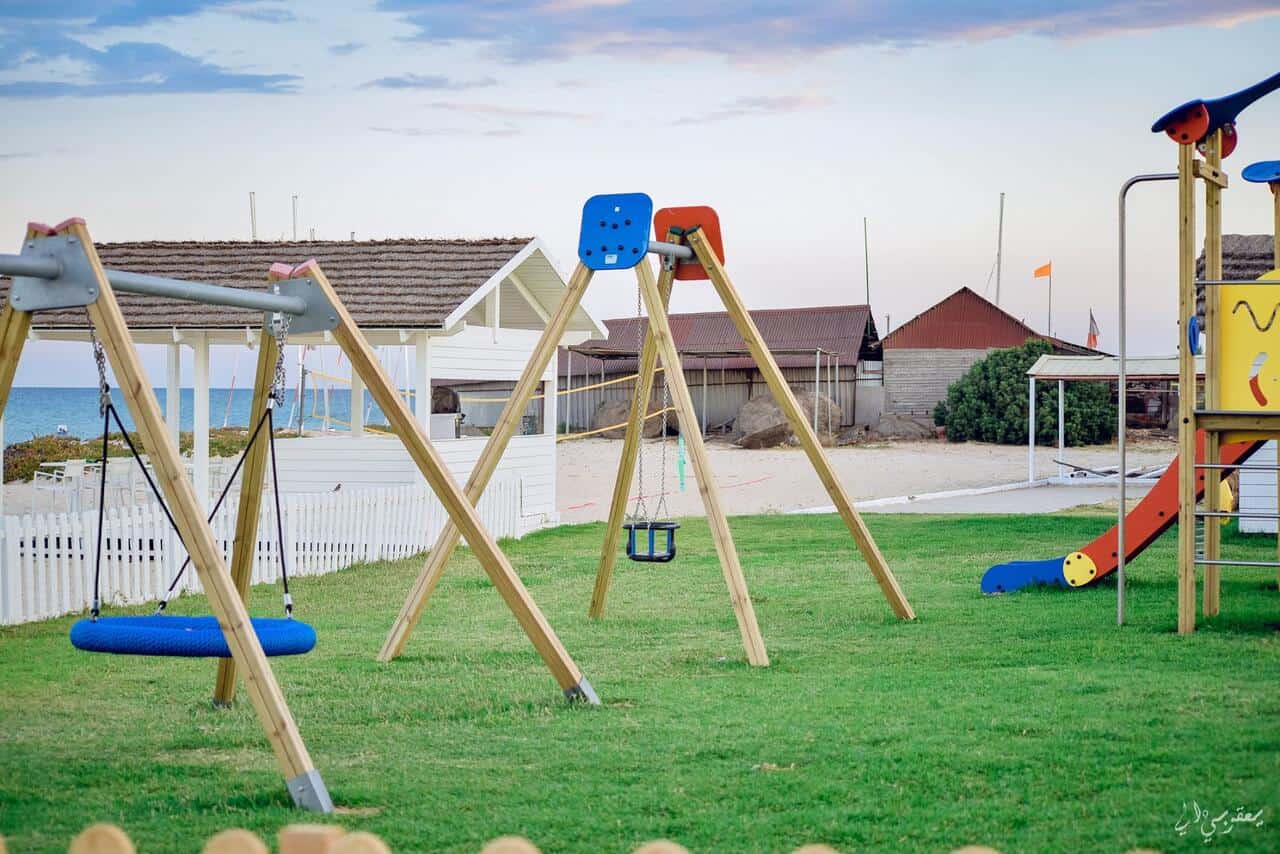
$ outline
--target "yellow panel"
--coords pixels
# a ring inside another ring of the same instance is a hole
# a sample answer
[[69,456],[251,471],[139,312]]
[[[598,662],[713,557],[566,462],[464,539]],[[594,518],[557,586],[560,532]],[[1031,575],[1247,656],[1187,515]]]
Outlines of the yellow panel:
[[[1217,379],[1219,407],[1223,410],[1245,412],[1280,412],[1280,283],[1275,286],[1223,286],[1217,288],[1220,335]],[[1238,441],[1255,438],[1271,438],[1271,433],[1233,432],[1223,440]],[[1280,281],[1280,270],[1273,270],[1258,279]]]

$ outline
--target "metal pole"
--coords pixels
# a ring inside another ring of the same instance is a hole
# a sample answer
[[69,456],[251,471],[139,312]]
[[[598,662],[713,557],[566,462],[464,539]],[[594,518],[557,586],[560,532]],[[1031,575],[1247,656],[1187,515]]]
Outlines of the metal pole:
[[866,304],[870,306],[869,258],[868,223],[867,216],[863,218],[864,232],[864,261],[865,283],[865,292]]
[[251,240],[256,242],[258,238],[256,211],[256,194],[252,190],[249,194],[249,203],[251,223]]
[[660,255],[672,257],[682,261],[690,261],[695,259],[693,251],[689,246],[661,241],[654,241],[652,240],[648,242],[648,252]]
[[[257,291],[134,273],[117,270],[105,270],[107,278],[112,287],[121,292],[164,297],[178,300],[272,312],[278,312],[296,316],[306,314],[306,304],[302,298]],[[53,279],[62,275],[61,267],[55,258],[0,254],[0,274],[41,279]]]
[[573,433],[573,427],[572,421],[574,413],[574,401],[572,393],[573,381],[572,363],[573,357],[573,353],[572,349],[566,348],[566,391],[567,391],[565,412],[566,424],[566,433]]
[[1057,471],[1058,479],[1062,480],[1065,473],[1062,461],[1065,455],[1065,381],[1059,378],[1058,384],[1058,460]]
[[1127,380],[1126,273],[1126,197],[1130,188],[1139,183],[1159,181],[1174,181],[1178,179],[1178,173],[1154,173],[1134,176],[1123,183],[1119,194],[1118,309],[1118,399],[1119,504],[1117,526],[1118,543],[1117,550],[1117,626],[1123,626],[1125,621],[1126,547],[1125,531],[1127,470],[1126,463]]
[[1052,336],[1052,273],[1049,274],[1048,281],[1048,316],[1047,321],[1046,334]]
[[814,391],[813,414],[813,430],[817,434],[818,422],[819,396],[821,391],[820,386],[821,349],[815,350],[815,380]]
[[702,433],[705,438],[707,434],[707,361],[705,355],[702,360],[702,414]]
[[1028,482],[1032,483],[1035,479],[1035,391],[1036,380],[1033,375],[1029,380],[1029,415],[1028,428],[1029,432],[1028,441]]
[[292,237],[293,241],[297,241],[297,224],[298,202],[298,195],[294,194],[292,197]]
[[1000,301],[1002,264],[1002,250],[1003,220],[1005,193],[1001,192],[999,198],[998,238],[997,245],[996,274],[996,297],[995,302],[998,307]]

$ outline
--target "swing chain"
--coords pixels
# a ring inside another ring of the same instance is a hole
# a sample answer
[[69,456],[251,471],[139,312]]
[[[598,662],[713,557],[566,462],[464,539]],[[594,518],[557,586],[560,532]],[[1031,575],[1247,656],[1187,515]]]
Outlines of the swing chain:
[[267,407],[272,408],[283,404],[286,379],[285,358],[285,348],[292,319],[290,315],[283,313],[275,313],[270,323],[270,333],[276,342],[277,354],[272,384],[268,394]]
[[90,336],[98,375],[99,393],[99,414],[105,416],[111,404],[110,387],[107,380],[106,367],[106,358],[104,349],[94,330],[90,329]]
[[[638,439],[637,470],[636,476],[637,486],[637,499],[631,515],[631,519],[648,521],[648,510],[645,498],[644,460],[646,455],[644,440],[644,426],[648,413],[648,400],[641,401],[641,425]],[[642,296],[640,287],[637,282],[636,297],[635,348],[636,356],[636,378],[635,382],[637,391],[643,382],[639,374],[644,336],[642,329]]]
[[662,380],[662,407],[660,419],[661,431],[659,439],[660,447],[659,499],[655,512],[655,520],[668,519],[669,511],[666,506],[667,488],[667,455],[668,411],[670,407],[670,390],[668,385],[666,372],[664,370]]

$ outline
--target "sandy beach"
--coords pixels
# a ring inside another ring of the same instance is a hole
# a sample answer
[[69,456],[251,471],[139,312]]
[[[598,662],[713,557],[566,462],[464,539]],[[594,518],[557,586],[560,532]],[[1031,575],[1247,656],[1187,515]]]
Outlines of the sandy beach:
[[[840,479],[856,501],[1013,483],[1027,478],[1027,447],[929,441],[902,441],[829,449],[829,454]],[[831,503],[801,448],[746,450],[718,441],[708,444],[709,456],[729,515],[793,511]],[[561,444],[558,468],[558,508],[565,523],[599,521],[607,517],[622,441],[589,439],[574,442],[570,449]],[[686,463],[685,491],[677,491],[674,440],[668,446],[668,507],[674,516],[704,515],[692,467]],[[1165,464],[1175,455],[1173,440],[1131,441],[1128,450],[1129,466]],[[1065,458],[1076,465],[1099,466],[1117,463],[1116,445],[1069,448]],[[645,444],[648,494],[656,493],[660,448],[656,440]],[[1037,477],[1056,475],[1057,448],[1037,448]],[[633,499],[639,486],[633,486]]]

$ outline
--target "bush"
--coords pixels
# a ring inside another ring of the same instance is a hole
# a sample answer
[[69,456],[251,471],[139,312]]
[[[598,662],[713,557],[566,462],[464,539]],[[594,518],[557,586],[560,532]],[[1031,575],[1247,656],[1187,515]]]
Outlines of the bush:
[[[946,427],[948,440],[956,442],[970,440],[1006,444],[1024,444],[1027,439],[1027,371],[1041,355],[1052,352],[1051,344],[1037,340],[1030,340],[1020,347],[995,351],[973,365],[965,376],[951,385],[945,399],[939,402],[934,412],[935,424]],[[1074,382],[1066,384],[1065,419],[1065,438],[1068,445],[1096,444],[1110,441],[1115,433],[1117,415],[1109,383]],[[1057,442],[1058,387],[1056,382],[1037,383],[1036,404],[1036,442],[1051,445]]]
[[[41,463],[78,459],[97,460],[101,457],[101,437],[85,440],[70,436],[45,435],[10,445],[3,452],[3,482],[29,481]],[[210,431],[210,457],[232,457],[241,453],[248,442],[249,431],[242,427],[216,428]],[[109,435],[108,457],[128,456],[129,452],[121,433],[114,432]],[[189,453],[193,446],[193,433],[183,431],[180,435],[180,452]],[[130,432],[130,438],[141,453],[147,453],[137,432]],[[293,436],[276,429],[277,439]]]

